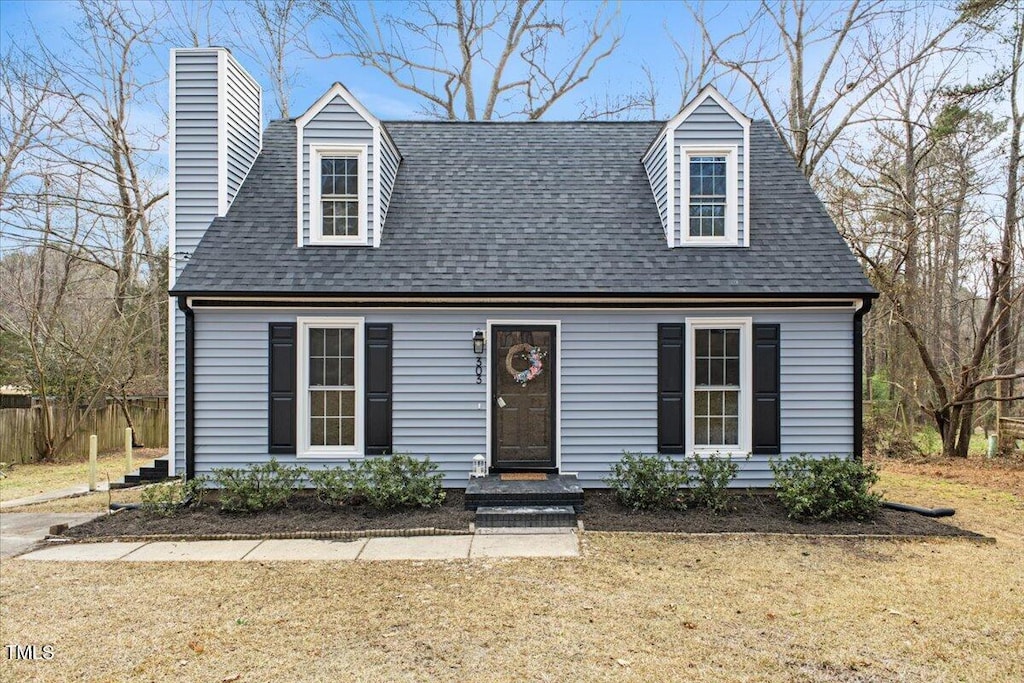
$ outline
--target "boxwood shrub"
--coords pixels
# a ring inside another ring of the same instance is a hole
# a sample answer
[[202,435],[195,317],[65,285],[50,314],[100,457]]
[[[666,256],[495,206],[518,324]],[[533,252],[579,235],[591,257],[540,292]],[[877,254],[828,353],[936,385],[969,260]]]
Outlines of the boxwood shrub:
[[615,493],[621,504],[635,510],[649,510],[661,508],[685,509],[685,501],[683,491],[689,483],[688,465],[659,454],[649,455],[631,452],[624,452],[622,459],[611,466],[611,474],[604,480]]
[[306,473],[306,468],[284,465],[273,458],[268,462],[243,469],[233,468],[218,468],[213,470],[213,479],[219,490],[220,511],[227,512],[252,513],[285,505],[294,492],[297,483]]
[[836,521],[853,519],[862,520],[871,518],[877,513],[882,500],[881,495],[871,492],[870,488],[878,481],[878,475],[874,465],[867,465],[852,459],[833,456],[817,459],[804,454],[781,461],[773,461],[771,465],[775,478],[776,493],[791,518],[807,521]]

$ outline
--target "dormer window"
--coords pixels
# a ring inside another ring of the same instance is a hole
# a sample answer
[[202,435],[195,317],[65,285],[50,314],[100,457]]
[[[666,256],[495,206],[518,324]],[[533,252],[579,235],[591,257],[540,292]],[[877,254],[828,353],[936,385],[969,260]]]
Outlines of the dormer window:
[[366,147],[315,146],[311,147],[311,184],[310,211],[311,243],[331,244],[340,243],[366,243],[366,212],[364,204],[366,195]]
[[686,146],[679,149],[684,162],[682,177],[683,218],[682,243],[717,245],[737,245],[737,191],[738,187],[737,152],[736,147],[709,148],[694,146]]
[[321,200],[322,236],[345,236],[349,237],[358,235],[359,227],[358,173],[359,163],[358,157],[321,157]]
[[726,194],[726,157],[719,155],[689,157],[689,172],[690,176],[689,189],[689,237],[724,237],[727,199]]

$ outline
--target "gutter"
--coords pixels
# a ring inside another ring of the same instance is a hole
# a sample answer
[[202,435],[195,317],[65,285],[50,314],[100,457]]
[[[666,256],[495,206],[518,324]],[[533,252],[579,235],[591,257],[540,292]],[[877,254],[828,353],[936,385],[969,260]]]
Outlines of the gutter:
[[853,458],[859,462],[863,462],[863,388],[864,384],[863,371],[863,318],[871,309],[874,297],[865,296],[854,313],[853,320],[853,417],[854,423],[853,446]]
[[185,442],[184,446],[185,458],[185,469],[184,476],[187,481],[195,477],[195,456],[194,405],[195,384],[194,377],[194,354],[195,346],[194,323],[194,310],[188,305],[187,298],[179,295],[177,299],[179,309],[183,312],[185,319],[185,392],[184,410],[185,426]]

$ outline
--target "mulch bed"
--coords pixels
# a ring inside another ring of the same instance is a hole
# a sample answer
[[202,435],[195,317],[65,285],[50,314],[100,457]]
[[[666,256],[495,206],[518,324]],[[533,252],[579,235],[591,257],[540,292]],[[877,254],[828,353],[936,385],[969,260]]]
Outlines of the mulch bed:
[[124,510],[69,529],[63,536],[74,538],[139,536],[148,535],[204,536],[226,534],[269,534],[293,532],[315,532],[426,528],[468,530],[475,513],[464,509],[463,491],[449,488],[443,506],[431,509],[410,509],[387,512],[379,512],[368,506],[345,508],[330,508],[318,502],[312,493],[304,492],[294,496],[286,508],[248,515],[221,513],[212,497],[196,509],[185,509],[171,516],[161,516],[141,510]]
[[[184,538],[232,534],[247,535],[435,528],[466,531],[474,518],[474,512],[464,510],[463,490],[449,488],[444,505],[433,509],[411,509],[380,513],[367,506],[333,509],[321,504],[308,491],[296,495],[286,508],[250,515],[220,513],[214,499],[207,499],[198,509],[186,509],[172,516],[160,516],[141,510],[125,510],[69,529],[64,535],[69,538],[124,537],[171,535]],[[680,511],[638,512],[621,507],[612,492],[604,490],[586,490],[585,511],[580,517],[586,530],[594,531],[671,532],[696,533],[741,532],[793,534],[982,537],[967,530],[915,514],[883,509],[875,520],[868,522],[803,523],[788,519],[784,509],[774,495],[737,492],[733,497],[733,509],[726,514],[716,515],[699,508]]]
[[784,508],[773,494],[738,492],[732,496],[733,509],[727,513],[716,515],[702,508],[673,511],[644,512],[631,510],[620,505],[611,491],[594,490],[585,492],[585,512],[581,516],[586,530],[594,531],[680,532],[695,533],[747,532],[764,533],[842,535],[935,536],[964,536],[981,538],[978,534],[918,514],[882,509],[875,520],[863,522],[800,522],[789,519]]

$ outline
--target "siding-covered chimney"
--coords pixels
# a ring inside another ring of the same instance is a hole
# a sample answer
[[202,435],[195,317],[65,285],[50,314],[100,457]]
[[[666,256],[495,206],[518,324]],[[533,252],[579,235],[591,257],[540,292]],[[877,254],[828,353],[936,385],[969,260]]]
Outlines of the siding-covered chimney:
[[[212,220],[225,214],[262,146],[262,95],[260,85],[238,63],[226,48],[189,48],[172,50],[170,55],[169,142],[170,201],[169,248],[172,259],[169,276],[172,287]],[[170,308],[170,373],[169,382],[171,413],[170,441],[173,472],[183,472],[185,439],[184,317],[172,300]]]

